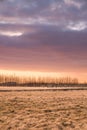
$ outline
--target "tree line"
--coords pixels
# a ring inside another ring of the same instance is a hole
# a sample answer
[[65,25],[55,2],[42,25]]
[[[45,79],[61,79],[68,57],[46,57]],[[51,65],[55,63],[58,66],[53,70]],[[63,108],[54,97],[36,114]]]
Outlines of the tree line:
[[8,76],[10,75],[0,75],[0,86],[47,86],[51,87],[60,86],[77,86],[75,85],[79,86],[82,85],[86,86],[87,84],[87,83],[82,83],[84,84],[80,83],[79,82],[77,78],[63,77],[62,78],[58,77],[59,78],[55,77],[57,78],[47,77],[30,77],[32,76],[28,77],[21,77],[13,75]]

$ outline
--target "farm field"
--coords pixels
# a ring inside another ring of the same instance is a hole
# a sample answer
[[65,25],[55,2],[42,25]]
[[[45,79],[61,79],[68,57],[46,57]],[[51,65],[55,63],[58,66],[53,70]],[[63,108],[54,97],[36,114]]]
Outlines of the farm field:
[[87,92],[85,89],[84,91],[82,90],[64,91],[60,90],[62,91],[5,91],[7,92],[1,91],[0,94],[0,130],[87,130]]

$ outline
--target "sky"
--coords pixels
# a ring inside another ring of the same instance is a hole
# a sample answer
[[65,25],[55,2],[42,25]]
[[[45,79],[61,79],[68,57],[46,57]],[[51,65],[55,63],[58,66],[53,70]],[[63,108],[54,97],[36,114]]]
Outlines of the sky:
[[0,72],[10,71],[18,72],[16,71],[25,72],[32,72],[34,73],[39,72],[45,74],[43,73],[48,73],[52,75],[56,73],[60,76],[74,76],[83,81],[87,81],[86,76],[87,78],[87,0],[0,0]]

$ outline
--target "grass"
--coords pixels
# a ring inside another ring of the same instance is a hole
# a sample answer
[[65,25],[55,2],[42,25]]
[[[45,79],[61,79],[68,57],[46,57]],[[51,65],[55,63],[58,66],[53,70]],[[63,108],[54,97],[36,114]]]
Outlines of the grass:
[[39,92],[41,91],[34,91],[36,92],[31,91],[27,92],[1,92],[0,95],[0,130],[87,130],[87,91],[66,91],[45,91]]

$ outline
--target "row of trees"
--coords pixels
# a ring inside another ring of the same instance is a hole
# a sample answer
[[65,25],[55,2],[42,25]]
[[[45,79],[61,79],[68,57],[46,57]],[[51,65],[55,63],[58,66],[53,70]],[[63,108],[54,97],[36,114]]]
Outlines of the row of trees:
[[43,77],[21,77],[13,75],[9,76],[10,75],[6,76],[8,75],[0,75],[0,85],[4,85],[2,84],[7,85],[5,84],[9,84],[13,85],[11,84],[16,85],[31,85],[29,84],[34,85],[41,85],[46,84],[44,85],[48,84],[52,85],[55,84],[53,85],[67,84],[73,84],[74,85],[79,84],[78,81],[78,79],[76,78],[65,77],[59,78]]

